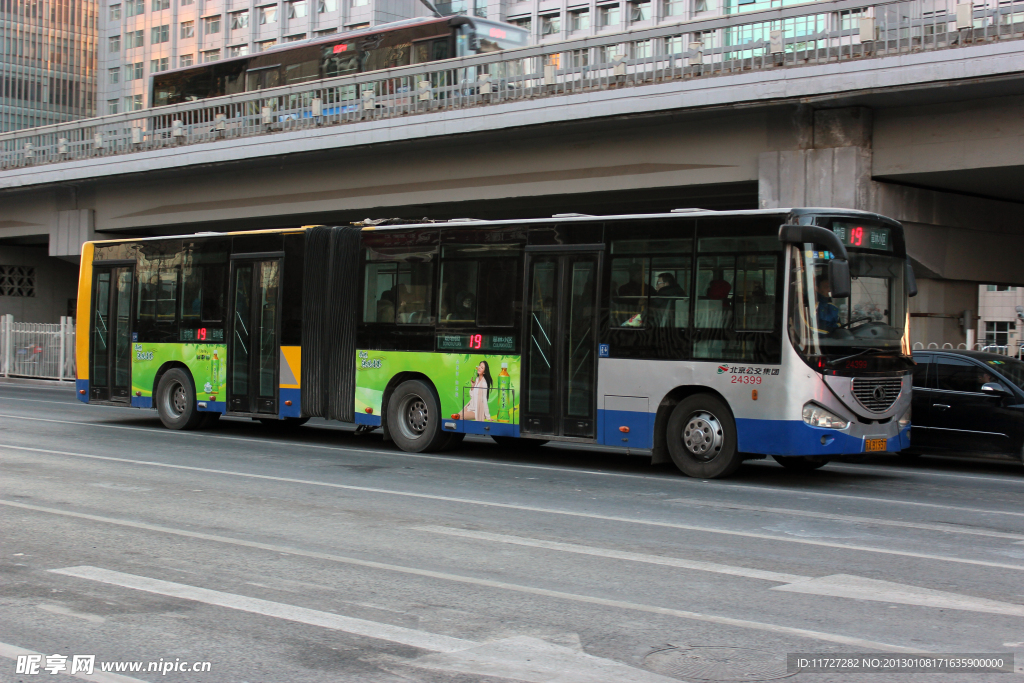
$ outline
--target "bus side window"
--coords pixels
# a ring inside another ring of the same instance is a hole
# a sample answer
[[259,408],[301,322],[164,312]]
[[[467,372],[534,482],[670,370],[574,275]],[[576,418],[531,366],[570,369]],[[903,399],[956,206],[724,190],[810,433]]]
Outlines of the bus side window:
[[438,324],[469,326],[512,327],[514,322],[517,276],[519,269],[519,246],[510,244],[467,244],[447,245],[443,247],[440,286]]
[[650,258],[645,257],[613,258],[611,268],[611,325],[619,327],[641,328],[646,325],[646,316],[648,305],[650,271]]
[[141,250],[138,268],[138,278],[137,319],[139,323],[139,339],[143,342],[160,342],[176,340],[178,333],[177,326],[178,322],[181,268],[183,257],[180,240],[175,242],[149,245]]
[[433,268],[433,252],[410,252],[368,248],[366,252],[363,323],[401,324],[432,324],[434,320],[432,312]]

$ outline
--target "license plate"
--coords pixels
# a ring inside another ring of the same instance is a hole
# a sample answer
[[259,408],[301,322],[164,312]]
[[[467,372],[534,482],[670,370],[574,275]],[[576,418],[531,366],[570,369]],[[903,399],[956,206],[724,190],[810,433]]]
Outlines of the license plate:
[[865,439],[865,451],[869,452],[886,451],[887,445],[887,439],[881,438],[883,439]]

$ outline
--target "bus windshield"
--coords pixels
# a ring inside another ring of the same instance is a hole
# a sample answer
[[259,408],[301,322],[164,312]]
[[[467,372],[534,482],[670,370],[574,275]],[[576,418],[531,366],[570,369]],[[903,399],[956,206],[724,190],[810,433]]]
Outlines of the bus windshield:
[[792,251],[790,281],[789,331],[794,345],[804,357],[848,353],[865,348],[872,349],[900,350],[906,322],[907,296],[905,280],[905,260],[891,253],[850,249],[851,296],[843,299],[831,297],[827,265],[834,255],[811,244],[797,245]]

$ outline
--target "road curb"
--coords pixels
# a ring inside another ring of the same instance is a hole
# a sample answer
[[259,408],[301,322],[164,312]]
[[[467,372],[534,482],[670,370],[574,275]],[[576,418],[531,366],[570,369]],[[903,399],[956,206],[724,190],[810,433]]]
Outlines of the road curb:
[[0,377],[0,385],[7,384],[17,385],[40,386],[59,387],[74,390],[75,386],[74,380],[52,380],[31,378],[15,377]]

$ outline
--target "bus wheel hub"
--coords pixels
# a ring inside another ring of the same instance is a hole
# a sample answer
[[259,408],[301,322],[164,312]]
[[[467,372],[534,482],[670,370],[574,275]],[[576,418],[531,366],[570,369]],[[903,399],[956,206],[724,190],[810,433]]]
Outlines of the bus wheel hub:
[[690,417],[683,431],[683,440],[688,452],[705,460],[713,459],[721,450],[723,445],[723,430],[721,424],[712,414],[705,412],[697,412]]
[[407,417],[409,426],[415,433],[420,434],[425,430],[428,420],[428,413],[427,408],[422,400],[416,399],[409,402]]

